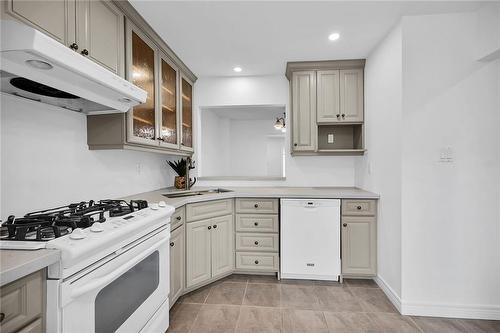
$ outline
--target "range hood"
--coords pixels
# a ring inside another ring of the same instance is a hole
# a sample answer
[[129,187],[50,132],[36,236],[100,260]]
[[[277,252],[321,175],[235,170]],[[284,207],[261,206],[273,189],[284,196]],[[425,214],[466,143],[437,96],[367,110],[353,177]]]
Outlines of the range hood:
[[125,112],[134,106],[146,102],[147,93],[136,86],[35,29],[17,22],[3,19],[1,23],[0,54],[0,68],[1,92],[87,114],[99,114]]

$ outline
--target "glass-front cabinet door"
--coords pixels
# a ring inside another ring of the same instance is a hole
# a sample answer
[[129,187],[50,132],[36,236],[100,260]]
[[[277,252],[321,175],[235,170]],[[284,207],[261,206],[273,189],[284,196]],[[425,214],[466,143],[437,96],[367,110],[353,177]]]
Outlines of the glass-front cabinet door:
[[162,55],[161,54],[159,67],[160,69],[160,106],[159,137],[160,145],[177,149],[179,148],[178,121],[178,91],[177,87],[178,77],[178,70],[166,56]]
[[128,113],[128,141],[150,145],[158,145],[157,120],[157,103],[156,88],[158,80],[156,76],[156,61],[157,51],[155,45],[141,32],[129,22],[127,22],[127,36],[128,41],[127,46],[128,80],[134,84],[147,92],[147,99],[145,103],[134,107]]
[[193,87],[193,83],[183,76],[181,76],[181,104],[182,112],[181,149],[189,151],[193,151],[193,122],[192,109]]

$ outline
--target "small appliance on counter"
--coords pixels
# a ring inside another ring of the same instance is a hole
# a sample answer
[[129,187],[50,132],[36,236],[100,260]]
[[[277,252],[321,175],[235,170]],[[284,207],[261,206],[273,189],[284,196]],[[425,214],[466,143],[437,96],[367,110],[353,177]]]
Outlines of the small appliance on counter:
[[2,225],[0,249],[56,249],[61,251],[61,261],[48,267],[47,292],[47,332],[61,333],[68,332],[166,332],[169,321],[169,266],[170,218],[175,209],[162,202],[149,204],[143,200],[135,200],[128,202],[121,200],[90,201],[29,213],[21,217],[10,216]]

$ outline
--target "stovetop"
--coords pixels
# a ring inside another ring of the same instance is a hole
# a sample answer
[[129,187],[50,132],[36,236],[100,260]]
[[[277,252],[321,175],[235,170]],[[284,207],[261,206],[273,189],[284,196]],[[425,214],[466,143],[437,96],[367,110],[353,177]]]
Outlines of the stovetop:
[[50,209],[38,211],[26,214],[22,217],[9,216],[7,220],[1,226],[0,240],[29,242],[30,241],[45,242],[72,233],[75,229],[91,227],[95,222],[105,223],[108,218],[113,217],[117,217],[132,213],[148,207],[147,201],[143,200],[133,200],[129,202],[121,200],[104,200],[96,201],[90,200]]

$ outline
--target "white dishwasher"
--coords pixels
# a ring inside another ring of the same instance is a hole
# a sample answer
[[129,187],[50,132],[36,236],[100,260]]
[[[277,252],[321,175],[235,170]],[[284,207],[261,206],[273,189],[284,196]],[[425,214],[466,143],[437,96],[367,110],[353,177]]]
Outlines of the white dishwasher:
[[281,278],[321,280],[338,280],[341,273],[340,248],[340,200],[336,199],[281,199],[281,224],[280,241],[281,259],[280,272]]

